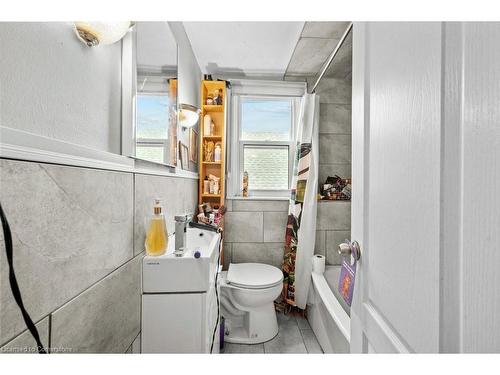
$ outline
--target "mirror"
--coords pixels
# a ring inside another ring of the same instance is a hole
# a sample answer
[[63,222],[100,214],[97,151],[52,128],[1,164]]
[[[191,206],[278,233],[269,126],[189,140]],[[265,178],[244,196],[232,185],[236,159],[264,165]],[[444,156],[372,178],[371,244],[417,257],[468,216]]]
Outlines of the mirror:
[[152,162],[173,166],[177,165],[177,82],[178,46],[167,22],[136,22],[135,27],[136,84],[135,103],[135,136],[134,157]]

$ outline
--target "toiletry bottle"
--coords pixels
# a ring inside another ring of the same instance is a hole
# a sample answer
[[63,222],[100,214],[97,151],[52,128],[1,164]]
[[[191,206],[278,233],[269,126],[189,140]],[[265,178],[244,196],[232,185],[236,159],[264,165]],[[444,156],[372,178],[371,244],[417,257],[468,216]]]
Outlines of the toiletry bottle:
[[204,194],[209,194],[210,190],[210,183],[207,175],[204,180],[203,188]]
[[210,136],[211,131],[211,127],[212,121],[211,116],[208,114],[207,113],[204,117],[204,123],[203,130],[204,136]]
[[214,156],[214,161],[216,162],[220,162],[221,160],[221,147],[220,143],[218,143],[215,145]]
[[162,208],[159,199],[156,199],[153,209],[153,214],[150,220],[149,227],[147,231],[145,243],[145,248],[147,255],[154,256],[158,256],[164,254],[167,248],[168,242],[168,234],[166,229],[166,225],[164,216],[162,212]]

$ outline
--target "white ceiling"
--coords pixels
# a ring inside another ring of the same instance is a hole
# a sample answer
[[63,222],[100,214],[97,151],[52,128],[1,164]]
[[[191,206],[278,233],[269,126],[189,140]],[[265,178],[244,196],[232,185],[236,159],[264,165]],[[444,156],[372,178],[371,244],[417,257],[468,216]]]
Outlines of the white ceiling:
[[229,77],[256,77],[283,78],[297,42],[304,26],[304,22],[183,22],[200,67],[204,73],[213,74],[223,74]]
[[153,71],[170,70],[176,70],[177,62],[177,44],[167,22],[151,22],[136,22],[137,42],[137,64],[140,69]]

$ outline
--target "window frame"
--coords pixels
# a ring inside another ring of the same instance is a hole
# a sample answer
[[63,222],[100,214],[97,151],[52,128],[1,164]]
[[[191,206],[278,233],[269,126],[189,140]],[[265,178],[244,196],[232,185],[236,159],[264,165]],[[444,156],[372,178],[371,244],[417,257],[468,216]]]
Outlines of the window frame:
[[[169,130],[167,127],[167,138],[139,138],[136,133],[135,143],[135,147],[139,146],[146,147],[159,147],[159,146],[163,148],[163,164],[169,164],[169,136],[168,132]],[[169,97],[168,93],[161,91],[138,91],[134,99],[137,107],[137,100],[139,96],[164,96]],[[137,117],[138,111],[136,111],[136,118],[135,122],[137,125]],[[170,114],[167,115],[170,116]]]
[[[256,146],[265,148],[288,147],[288,185],[287,189],[251,189],[252,185],[250,180],[249,196],[257,198],[289,198],[295,157],[296,153],[296,131],[301,97],[296,95],[278,94],[279,95],[248,93],[233,94],[232,107],[232,127],[233,131],[230,137],[232,144],[232,159],[231,167],[228,178],[228,198],[234,198],[241,197],[240,177],[244,171],[244,161],[243,154],[245,146]],[[291,104],[291,114],[290,137],[288,141],[253,141],[241,139],[242,129],[242,114],[241,108],[242,98],[265,100],[274,101],[272,100],[283,99],[290,100]]]

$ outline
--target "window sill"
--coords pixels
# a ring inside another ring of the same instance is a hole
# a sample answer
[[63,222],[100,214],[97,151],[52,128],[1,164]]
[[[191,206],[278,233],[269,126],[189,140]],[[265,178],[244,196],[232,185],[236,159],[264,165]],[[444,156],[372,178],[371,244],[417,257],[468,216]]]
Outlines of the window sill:
[[290,197],[278,196],[251,196],[247,197],[237,196],[230,196],[226,197],[226,200],[253,200],[257,201],[262,200],[268,201],[266,200],[283,201],[287,201],[291,198]]

